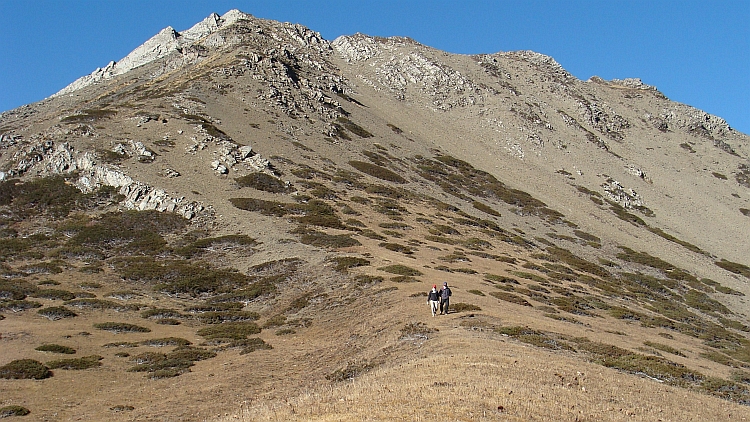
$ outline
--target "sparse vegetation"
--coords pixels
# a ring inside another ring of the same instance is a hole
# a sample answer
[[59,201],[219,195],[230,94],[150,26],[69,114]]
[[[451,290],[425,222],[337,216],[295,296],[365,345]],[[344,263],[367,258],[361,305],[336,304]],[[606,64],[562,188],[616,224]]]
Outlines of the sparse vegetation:
[[283,181],[276,177],[263,173],[252,173],[242,177],[236,178],[235,181],[240,187],[250,187],[259,190],[272,193],[282,193],[289,192],[290,189]]
[[56,344],[45,344],[35,348],[35,350],[39,351],[56,353],[65,354],[75,354],[76,350],[70,347]]
[[22,406],[13,405],[6,406],[0,407],[0,419],[3,418],[15,416],[25,416],[30,414],[30,410]]
[[152,331],[149,328],[127,323],[117,322],[105,322],[103,323],[95,323],[93,326],[98,329],[108,331],[115,333],[135,333],[133,332],[144,333]]
[[21,359],[12,361],[6,365],[0,366],[0,378],[9,379],[44,379],[52,376],[52,373],[47,366],[35,360],[29,359]]
[[46,365],[51,369],[78,370],[83,370],[101,366],[101,361],[104,357],[97,355],[93,355],[72,359],[64,359],[49,361]]
[[400,184],[407,183],[406,179],[386,168],[375,164],[359,161],[349,161],[349,164],[356,169],[364,173],[382,180]]

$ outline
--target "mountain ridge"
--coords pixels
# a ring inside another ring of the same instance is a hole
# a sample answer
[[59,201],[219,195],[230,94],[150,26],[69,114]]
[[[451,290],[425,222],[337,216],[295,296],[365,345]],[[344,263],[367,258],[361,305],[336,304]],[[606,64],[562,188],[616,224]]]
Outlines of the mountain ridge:
[[[726,410],[747,415],[749,354],[747,219],[750,215],[750,138],[730,128],[723,119],[671,100],[638,79],[578,81],[550,57],[527,51],[474,55],[452,55],[401,37],[381,38],[358,34],[327,41],[312,29],[231,12],[211,15],[181,34],[168,27],[104,72],[101,68],[48,99],[0,114],[0,274],[0,307],[10,334],[0,348],[6,359],[39,358],[32,345],[66,341],[103,364],[78,373],[85,386],[60,369],[32,395],[22,380],[0,380],[2,395],[47,416],[62,409],[44,399],[66,381],[93,399],[77,406],[95,419],[216,418],[216,412],[235,411],[242,401],[254,402],[246,419],[334,418],[336,412],[322,406],[319,414],[269,416],[267,406],[285,412],[309,390],[335,404],[339,400],[316,389],[354,379],[375,386],[370,393],[386,394],[382,380],[407,367],[413,376],[430,361],[460,354],[472,367],[507,367],[512,382],[537,378],[550,392],[575,385],[569,394],[583,400],[589,418],[618,420],[602,407],[610,388],[625,379],[649,393],[627,392],[650,409],[637,414],[645,421],[686,394],[700,402],[704,418],[717,419]],[[531,389],[516,397],[492,384],[490,398],[466,396],[486,419],[572,418],[579,413],[548,403],[530,409]],[[422,293],[444,279],[454,288],[455,313],[430,319]],[[459,363],[447,385],[422,379],[416,388],[436,394],[448,387],[468,394],[480,384],[463,378]],[[78,315],[47,321],[34,311],[44,312],[67,305]],[[400,395],[384,415],[369,407],[364,410],[387,420],[409,398]],[[103,332],[118,321],[145,329],[124,334]],[[560,363],[564,375],[528,365],[547,360]],[[587,378],[574,372],[576,365],[605,375]],[[163,396],[167,382],[179,386],[181,395]],[[452,400],[458,419],[473,411]],[[668,417],[680,419],[687,416],[675,405]],[[351,419],[364,417],[345,401]],[[152,352],[154,342],[175,349]],[[116,378],[120,383],[93,392]],[[642,373],[660,383],[636,379]]]

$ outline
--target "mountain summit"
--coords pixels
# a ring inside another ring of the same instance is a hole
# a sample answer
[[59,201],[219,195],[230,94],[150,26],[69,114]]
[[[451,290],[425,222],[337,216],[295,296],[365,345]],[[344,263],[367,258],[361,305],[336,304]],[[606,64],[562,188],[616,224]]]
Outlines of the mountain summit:
[[[233,9],[221,16],[214,13],[184,32],[166,28],[121,59],[78,79],[48,99],[0,114],[0,310],[4,327],[0,351],[0,406],[21,407],[41,416],[120,420],[211,419],[223,411],[248,420],[387,419],[437,412],[452,419],[592,419],[613,420],[622,417],[719,420],[729,413],[747,415],[750,344],[746,298],[750,276],[750,139],[718,117],[673,101],[639,79],[579,81],[552,58],[529,50],[476,55],[451,55],[403,37],[379,38],[357,33],[330,41],[302,25],[263,20]],[[425,303],[428,287],[445,282],[453,289],[451,312],[432,318]],[[73,360],[47,354],[69,350],[75,351]],[[685,394],[700,405],[683,408]],[[449,399],[431,408],[436,396]],[[20,378],[44,379],[32,385]]]

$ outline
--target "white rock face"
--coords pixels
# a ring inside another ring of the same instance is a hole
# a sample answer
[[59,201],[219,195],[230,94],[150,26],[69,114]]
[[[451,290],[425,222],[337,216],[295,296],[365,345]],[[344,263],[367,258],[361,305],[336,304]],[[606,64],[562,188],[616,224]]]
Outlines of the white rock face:
[[[179,33],[170,26],[165,28],[117,62],[112,61],[103,68],[98,68],[88,75],[83,76],[53,95],[52,97],[68,94],[87,86],[119,75],[190,46],[198,42],[217,31],[221,28],[234,23],[241,19],[252,19],[251,15],[243,13],[236,9],[228,12],[223,16],[213,13],[189,29]],[[221,43],[214,39],[211,44],[216,45]]]

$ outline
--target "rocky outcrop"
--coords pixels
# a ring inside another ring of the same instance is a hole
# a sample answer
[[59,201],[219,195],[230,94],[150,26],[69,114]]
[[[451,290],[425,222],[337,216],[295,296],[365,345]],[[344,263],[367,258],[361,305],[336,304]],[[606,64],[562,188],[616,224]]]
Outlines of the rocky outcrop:
[[342,36],[333,41],[332,46],[346,62],[364,62],[375,68],[376,80],[372,81],[360,75],[363,81],[377,90],[384,89],[390,90],[397,99],[406,100],[412,89],[431,98],[431,108],[438,110],[446,110],[457,107],[483,103],[485,91],[468,78],[446,64],[431,57],[427,48],[408,38],[394,37],[383,39],[357,34],[353,36]]
[[[74,182],[75,186],[86,194],[102,186],[113,186],[125,197],[122,203],[127,209],[168,211],[178,213],[188,219],[192,219],[201,213],[208,211],[201,203],[186,201],[184,197],[172,197],[163,190],[135,180],[114,166],[99,163],[94,152],[79,152],[67,142],[56,143],[51,140],[33,142],[18,151],[14,154],[14,164],[10,170],[3,173],[2,178],[22,176],[34,167],[39,176],[46,176],[75,173],[79,176]],[[116,145],[115,149],[142,156],[147,151],[141,142],[130,141],[130,147],[120,143]]]
[[[52,96],[53,97],[70,93],[87,86],[122,74],[173,53],[184,55],[183,62],[191,62],[198,58],[190,47],[206,37],[216,32],[221,28],[232,24],[241,19],[251,19],[252,16],[236,10],[232,10],[221,16],[214,12],[206,18],[189,29],[179,33],[170,26],[164,29],[117,62],[112,61],[103,68],[98,68],[93,72],[78,79]],[[215,46],[222,43],[213,38],[209,43]]]

